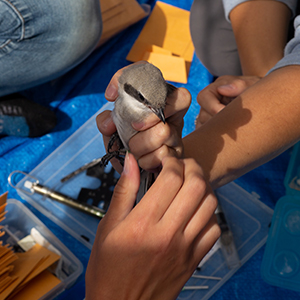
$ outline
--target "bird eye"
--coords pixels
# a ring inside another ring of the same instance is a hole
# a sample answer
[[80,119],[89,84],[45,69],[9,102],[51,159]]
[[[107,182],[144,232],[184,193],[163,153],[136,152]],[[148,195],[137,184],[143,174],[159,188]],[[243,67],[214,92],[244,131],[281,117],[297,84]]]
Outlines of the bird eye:
[[138,91],[138,96],[141,101],[144,101],[145,99],[143,95],[139,92]]

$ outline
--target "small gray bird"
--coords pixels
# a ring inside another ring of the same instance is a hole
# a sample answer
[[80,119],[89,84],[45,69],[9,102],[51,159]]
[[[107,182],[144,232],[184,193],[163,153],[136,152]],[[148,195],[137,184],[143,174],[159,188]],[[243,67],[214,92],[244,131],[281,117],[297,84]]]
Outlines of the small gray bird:
[[[131,127],[132,122],[140,122],[153,112],[165,123],[164,111],[167,97],[177,88],[165,81],[161,72],[157,67],[149,63],[131,65],[125,69],[119,79],[119,84],[118,91],[119,95],[115,102],[114,108],[112,112],[112,117],[118,131],[111,137],[109,142],[107,152],[104,156],[82,166],[61,179],[61,182],[65,182],[80,173],[98,164],[102,167],[106,166],[112,158],[116,157],[122,163],[123,163],[126,150],[129,150],[128,141],[138,132]],[[153,181],[153,174],[141,170],[141,186],[138,198],[141,198]],[[116,141],[117,145],[117,150],[112,150]]]
[[[117,134],[112,137],[108,146],[108,152],[103,161],[105,165],[112,157],[116,157],[122,160],[122,155],[124,155],[124,151],[129,150],[128,141],[138,132],[132,128],[132,122],[140,122],[152,113],[157,115],[161,121],[165,123],[164,111],[167,97],[177,88],[165,81],[161,72],[157,67],[149,63],[144,64],[138,64],[132,65],[125,69],[119,79],[118,98],[116,99],[112,113],[112,117],[117,129]],[[152,183],[153,179],[150,179],[153,175],[142,170],[141,173],[141,185],[139,195],[137,201],[138,202]],[[118,151],[111,151],[113,145],[117,138],[121,140],[122,144],[119,143]]]
[[174,91],[175,87],[167,83],[164,79],[160,70],[149,62],[145,64],[141,64],[133,65],[124,70],[119,79],[119,88],[118,90],[119,96],[116,101],[112,115],[113,120],[117,128],[117,131],[125,149],[129,149],[128,143],[132,136],[138,133],[131,126],[131,122],[140,122],[152,113],[154,113],[165,123],[164,111],[166,103],[166,99],[169,94]]

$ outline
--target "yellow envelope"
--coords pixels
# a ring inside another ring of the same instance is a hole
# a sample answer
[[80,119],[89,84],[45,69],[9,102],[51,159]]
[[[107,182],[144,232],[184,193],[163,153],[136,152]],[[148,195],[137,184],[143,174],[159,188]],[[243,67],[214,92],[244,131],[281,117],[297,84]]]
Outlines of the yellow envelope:
[[[160,68],[166,79],[172,81],[186,83],[189,70],[193,58],[194,48],[190,34],[189,21],[190,12],[162,2],[158,1],[157,2],[150,16],[132,48],[126,58],[130,61],[135,62],[144,59],[148,57],[150,62]],[[162,53],[161,48],[169,52],[169,53]],[[184,68],[183,67],[182,59],[185,61]],[[162,59],[164,59],[165,64],[162,64]],[[164,54],[165,56],[158,55],[156,54]],[[150,52],[152,54],[147,54],[146,52]]]

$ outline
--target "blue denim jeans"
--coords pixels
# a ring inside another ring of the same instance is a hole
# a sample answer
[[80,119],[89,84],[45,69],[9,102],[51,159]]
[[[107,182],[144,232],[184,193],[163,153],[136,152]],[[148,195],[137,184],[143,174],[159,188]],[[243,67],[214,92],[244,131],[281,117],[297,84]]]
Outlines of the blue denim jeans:
[[87,57],[93,50],[100,38],[102,30],[102,24],[99,0],[0,0],[0,96],[13,93],[33,87],[51,80],[60,76],[74,67]]

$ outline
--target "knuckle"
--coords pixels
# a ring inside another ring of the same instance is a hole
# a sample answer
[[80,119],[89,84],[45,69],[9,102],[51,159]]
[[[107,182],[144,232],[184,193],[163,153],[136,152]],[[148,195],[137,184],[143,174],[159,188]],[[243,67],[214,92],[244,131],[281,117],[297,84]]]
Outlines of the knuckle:
[[180,146],[176,147],[173,148],[174,152],[174,156],[178,158],[183,158],[183,151],[184,153],[183,149],[183,145],[181,144]]
[[237,78],[234,80],[234,84],[236,84],[238,86],[242,87],[246,85],[245,80],[244,80],[241,78]]
[[220,109],[221,110],[223,109],[219,107],[220,106],[215,105],[211,107],[211,111],[212,115],[217,115],[215,114],[219,113]]
[[179,89],[181,92],[181,98],[186,107],[189,107],[191,103],[191,101],[192,101],[190,92],[187,89],[183,88],[179,88]]
[[218,204],[218,202],[217,198],[214,194],[212,198],[211,196],[211,203],[212,209],[214,212],[217,208]]
[[202,177],[198,172],[193,172],[195,173],[192,173],[189,179],[189,188],[190,190],[195,192],[198,195],[203,196],[207,191],[207,185],[203,178]]
[[222,232],[221,233],[221,229],[220,227],[217,223],[216,221],[212,227],[212,234],[215,240],[216,240],[220,237]]
[[128,193],[128,189],[126,185],[126,182],[125,181],[120,179],[114,189],[113,195],[118,198],[122,198],[126,197]]
[[168,137],[170,136],[171,132],[170,126],[167,123],[165,124],[161,122],[159,122],[155,128],[155,135],[157,140],[157,137],[160,141],[164,140]]
[[160,160],[162,160],[164,157],[169,156],[167,157],[171,156],[169,152],[169,148],[165,145],[162,145],[156,152],[156,157]]
[[167,187],[169,183],[170,184],[173,186],[181,186],[183,182],[183,178],[182,174],[178,170],[174,168],[171,172],[168,173],[168,176],[166,180],[167,181],[166,185]]

